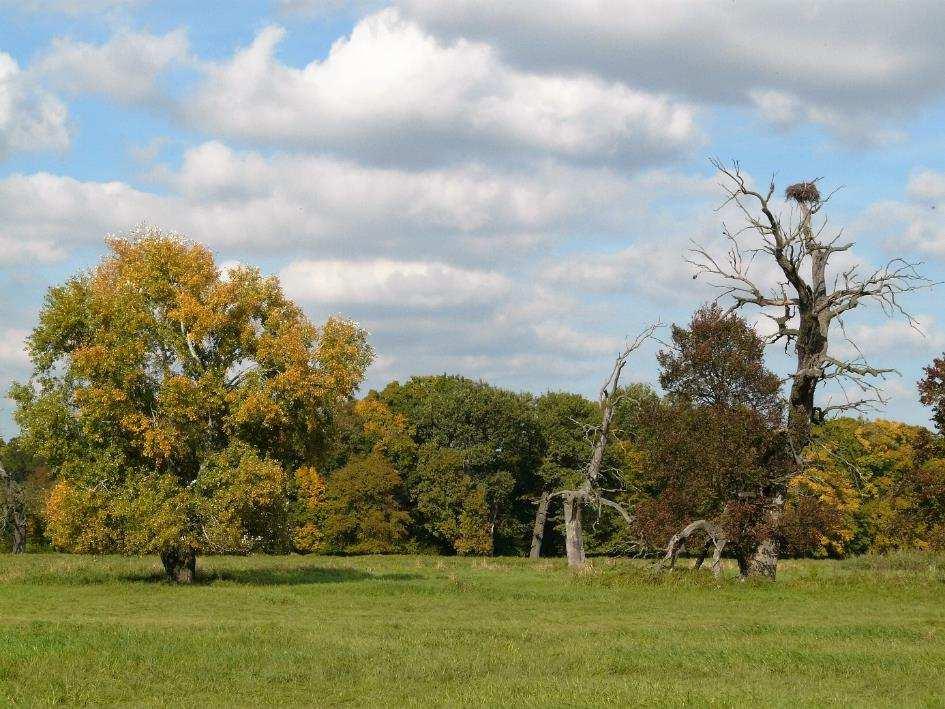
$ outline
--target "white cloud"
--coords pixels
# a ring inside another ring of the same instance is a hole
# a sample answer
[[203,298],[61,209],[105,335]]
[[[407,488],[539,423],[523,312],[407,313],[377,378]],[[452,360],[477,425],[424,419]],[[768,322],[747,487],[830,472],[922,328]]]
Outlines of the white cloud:
[[56,38],[35,64],[34,70],[61,91],[72,94],[101,94],[120,103],[131,104],[154,102],[162,98],[157,82],[164,72],[189,61],[188,38],[183,28],[159,36],[146,33],[123,31],[114,35],[104,44],[96,45],[65,38]]
[[147,3],[149,0],[0,0],[0,8],[11,8],[21,12],[38,13],[52,13],[73,16],[104,13],[127,10]]
[[29,366],[29,358],[25,349],[25,342],[30,332],[23,329],[13,328],[0,329],[0,371],[19,370]]
[[710,297],[711,291],[692,279],[693,269],[683,260],[689,245],[683,240],[673,239],[669,241],[638,242],[617,252],[576,254],[563,261],[556,260],[546,267],[542,275],[547,284],[571,287],[602,294],[635,292],[660,302],[675,302]]
[[617,337],[579,331],[570,325],[558,322],[543,322],[535,325],[533,329],[539,341],[550,350],[559,352],[563,351],[579,355],[589,355],[605,353],[615,353],[619,351],[622,340]]
[[286,239],[289,226],[302,235],[367,232],[400,242],[404,236],[453,233],[459,236],[479,234],[501,236],[504,243],[511,234],[522,234],[525,245],[534,240],[530,235],[568,228],[594,214],[599,226],[615,221],[631,196],[632,183],[609,171],[564,168],[549,164],[527,172],[492,170],[473,163],[447,168],[415,171],[370,167],[319,155],[279,155],[269,158],[254,152],[237,152],[218,142],[210,142],[186,152],[180,171],[166,174],[167,183],[181,196],[196,203],[218,203],[242,219],[253,209],[262,209],[262,219],[276,219],[271,228]]
[[261,31],[250,46],[237,52],[230,61],[207,68],[207,80],[188,103],[187,111],[196,124],[224,136],[262,143],[340,150],[374,160],[401,162],[429,161],[476,151],[500,159],[508,151],[637,164],[677,156],[699,138],[692,107],[669,98],[589,76],[568,76],[515,70],[503,64],[489,45],[461,39],[445,44],[389,8],[359,22],[348,37],[337,40],[327,58],[298,69],[279,62],[274,53],[285,31],[273,25]]
[[935,171],[927,169],[920,169],[911,175],[907,185],[907,194],[916,201],[934,205],[940,205],[945,204],[945,173]]
[[849,341],[841,339],[841,333],[837,333],[837,346],[835,355],[847,358],[862,355],[868,358],[885,355],[905,353],[939,353],[945,346],[945,336],[932,315],[918,315],[914,325],[901,318],[884,320],[880,322],[858,324],[845,327]]
[[760,103],[764,114],[782,125],[785,110],[800,122],[815,122],[844,139],[889,140],[885,124],[942,95],[945,85],[945,54],[938,29],[945,23],[945,7],[940,3],[825,3],[812,0],[768,0],[746,3],[721,3],[674,0],[660,4],[658,13],[645,3],[628,3],[623,0],[517,0],[511,3],[492,0],[399,0],[401,12],[440,37],[486,42],[499,49],[504,61],[523,70],[586,72],[650,91],[667,92],[705,103],[749,105]]
[[[371,167],[318,155],[266,155],[237,151],[213,141],[187,151],[178,170],[165,167],[154,172],[163,189],[159,193],[140,190],[122,182],[85,182],[53,174],[13,175],[0,180],[0,238],[13,246],[2,256],[6,262],[41,257],[47,261],[84,245],[100,244],[103,235],[144,222],[181,232],[219,249],[323,259],[362,260],[381,258],[402,261],[442,261],[478,267],[484,264],[516,269],[526,258],[576,239],[584,247],[637,240],[650,260],[628,275],[653,284],[663,277],[667,295],[680,290],[670,282],[678,274],[687,238],[717,230],[717,219],[694,216],[702,210],[708,215],[716,191],[712,180],[659,171],[646,172],[630,178],[612,170],[541,164],[530,170],[490,170],[474,164],[416,171]],[[563,269],[558,284],[573,284],[586,267],[584,258]],[[588,272],[581,288],[594,291],[594,273]],[[611,281],[624,276],[611,272]]]
[[809,123],[821,126],[848,144],[880,147],[905,140],[904,132],[882,127],[881,123],[868,115],[857,118],[842,110],[808,102],[794,94],[777,90],[755,90],[748,91],[748,96],[758,111],[761,118],[782,130],[788,130],[805,123]]
[[897,252],[908,251],[938,258],[945,257],[945,173],[927,169],[918,169],[910,176],[906,189],[906,199],[901,201],[892,199],[882,200],[870,205],[853,225],[855,232],[877,240],[889,249]]
[[[85,182],[53,174],[14,175],[0,180],[0,237],[20,245],[5,259],[25,258],[27,249],[63,254],[80,245],[100,243],[101,235],[144,222],[185,233],[216,248],[350,260],[380,257],[401,260],[439,260],[470,265],[497,264],[513,269],[526,257],[575,240],[584,248],[631,241],[644,235],[655,265],[663,252],[667,262],[677,263],[688,238],[717,231],[717,219],[710,210],[717,191],[713,180],[663,171],[648,171],[629,178],[614,170],[540,163],[529,170],[486,168],[475,163],[415,171],[367,166],[319,155],[287,154],[265,156],[210,141],[186,152],[179,169],[159,168],[152,175],[162,183],[160,192],[142,191],[122,182]],[[639,277],[653,281],[653,272],[642,271]]]
[[309,19],[320,19],[337,16],[355,16],[379,9],[386,4],[381,0],[277,0],[276,7],[281,14],[288,16],[298,16]]
[[31,175],[15,174],[0,181],[0,243],[7,246],[0,254],[0,261],[16,263],[34,259],[51,260],[64,257],[73,249],[84,244],[100,243],[106,233],[127,228],[155,214],[167,214],[162,198],[136,190],[121,182],[83,182],[73,178],[43,173]]
[[34,85],[9,55],[0,51],[0,161],[13,151],[64,150],[69,144],[68,114],[66,107],[56,97]]
[[374,305],[396,309],[403,308],[438,309],[473,304],[490,304],[509,290],[510,282],[506,277],[498,273],[459,268],[443,263],[378,259],[367,261],[308,260],[294,262],[280,272],[280,278],[288,295],[303,302],[316,303]]

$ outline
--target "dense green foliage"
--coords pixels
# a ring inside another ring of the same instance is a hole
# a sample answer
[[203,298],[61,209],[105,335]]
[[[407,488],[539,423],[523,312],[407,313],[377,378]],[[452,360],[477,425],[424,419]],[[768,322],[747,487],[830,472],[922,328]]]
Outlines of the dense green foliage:
[[593,560],[590,572],[572,576],[561,561],[424,557],[211,557],[201,560],[205,581],[189,588],[163,583],[157,558],[44,556],[0,557],[0,704],[119,704],[137,706],[355,705],[360,706],[625,706],[648,705],[739,706],[939,706],[945,693],[945,619],[945,559],[924,555],[783,563],[777,585],[729,580],[713,581],[707,573],[651,574],[646,562]]

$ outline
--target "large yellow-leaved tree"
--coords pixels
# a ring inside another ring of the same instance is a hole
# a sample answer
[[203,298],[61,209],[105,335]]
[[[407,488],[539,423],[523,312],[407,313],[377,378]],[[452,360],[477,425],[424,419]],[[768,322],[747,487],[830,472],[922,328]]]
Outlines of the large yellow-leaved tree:
[[220,270],[208,248],[148,227],[107,241],[111,253],[94,268],[50,289],[28,346],[34,369],[31,381],[12,387],[23,440],[57,471],[57,482],[47,501],[48,530],[56,547],[83,553],[159,553],[170,578],[192,581],[197,554],[283,549],[291,545],[293,510],[299,499],[297,470],[317,466],[324,452],[334,412],[354,394],[372,357],[365,333],[355,323],[335,317],[316,327],[282,292],[278,280],[246,266]]

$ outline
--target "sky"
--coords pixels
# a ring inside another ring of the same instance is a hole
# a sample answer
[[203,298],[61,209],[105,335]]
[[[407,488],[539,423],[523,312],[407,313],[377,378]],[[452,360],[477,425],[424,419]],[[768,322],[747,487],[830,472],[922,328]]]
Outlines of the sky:
[[[830,227],[857,244],[845,261],[867,270],[900,255],[921,262],[924,275],[945,281],[945,44],[945,2],[666,1],[659,6],[622,0],[434,0],[356,1],[0,0],[0,389],[31,374],[23,346],[50,287],[95,264],[105,252],[104,238],[148,223],[209,245],[221,264],[246,263],[280,276],[285,289],[317,323],[337,312],[365,326],[377,354],[363,389],[419,374],[458,373],[517,390],[595,392],[623,342],[650,322],[682,323],[716,292],[685,261],[694,242],[721,254],[723,225],[740,226],[707,159],[736,160],[757,185],[775,176],[778,186],[820,177],[823,189],[841,188],[825,208]],[[898,369],[884,383],[888,403],[870,415],[926,424],[915,386],[924,365],[945,349],[940,287],[904,298],[920,327],[866,305],[846,318],[847,331],[872,363]],[[657,384],[656,343],[649,343],[628,367],[627,378]],[[15,433],[10,400],[1,399],[0,436]],[[783,374],[791,365],[783,352],[771,349],[768,364]],[[765,320],[746,312],[763,332]]]

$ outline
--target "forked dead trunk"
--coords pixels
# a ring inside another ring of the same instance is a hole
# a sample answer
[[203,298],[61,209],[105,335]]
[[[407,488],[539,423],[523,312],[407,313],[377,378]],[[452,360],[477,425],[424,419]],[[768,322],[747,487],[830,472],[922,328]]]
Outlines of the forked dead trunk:
[[177,549],[174,549],[163,552],[160,556],[168,579],[176,583],[188,584],[193,583],[196,573],[196,557],[195,552]]
[[536,559],[540,558],[542,543],[546,527],[550,496],[548,491],[544,491],[538,503],[534,525],[530,553],[530,559]]
[[581,570],[585,566],[586,558],[583,546],[582,525],[582,496],[574,493],[569,493],[564,496],[564,509],[566,533],[566,549],[569,568]]

